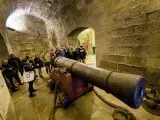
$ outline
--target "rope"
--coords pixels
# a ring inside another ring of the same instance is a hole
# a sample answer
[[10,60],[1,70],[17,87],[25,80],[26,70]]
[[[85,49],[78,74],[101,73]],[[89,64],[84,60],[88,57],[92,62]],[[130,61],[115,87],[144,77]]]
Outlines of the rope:
[[48,120],[54,120],[54,117],[56,105],[57,96],[58,86],[59,81],[57,81],[55,85],[55,91],[53,103],[53,107],[50,113],[49,118]]
[[105,103],[114,108],[115,108],[114,113],[113,111],[112,117],[116,120],[121,120],[117,118],[116,115],[119,113],[125,116],[126,120],[136,120],[135,116],[128,110],[125,108],[117,105],[107,100],[102,96],[99,94],[98,93],[96,89],[94,88],[93,90],[94,92],[97,96],[98,97]]

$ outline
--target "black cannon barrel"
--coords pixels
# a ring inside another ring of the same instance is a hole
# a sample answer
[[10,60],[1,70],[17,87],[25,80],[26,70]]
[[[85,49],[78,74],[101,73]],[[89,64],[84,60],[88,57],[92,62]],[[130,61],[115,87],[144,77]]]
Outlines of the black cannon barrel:
[[77,77],[90,83],[104,90],[108,93],[110,93],[131,107],[136,109],[140,107],[142,101],[144,96],[145,82],[145,81],[144,77],[140,76],[141,75],[127,74],[115,72],[110,71],[99,68],[94,68],[86,65],[77,61],[73,60],[63,57],[57,57],[54,62],[54,65],[57,67],[66,67],[67,71],[71,72],[71,73]]

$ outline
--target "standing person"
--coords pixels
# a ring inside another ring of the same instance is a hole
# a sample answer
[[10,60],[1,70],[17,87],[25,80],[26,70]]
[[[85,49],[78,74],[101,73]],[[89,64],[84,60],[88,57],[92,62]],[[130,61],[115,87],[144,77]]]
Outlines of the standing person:
[[55,52],[54,49],[51,49],[50,53],[51,57],[54,56],[55,56]]
[[82,47],[84,46],[80,46],[80,55],[79,53],[81,61],[82,62],[85,64],[86,64],[86,60],[85,62],[86,58],[86,52],[84,48]]
[[73,53],[74,51],[72,47],[69,52],[70,52],[71,59],[73,59]]
[[70,50],[69,47],[66,51],[66,56],[67,58],[72,59],[72,55]]
[[26,54],[26,55],[25,59],[29,60],[30,56],[30,54]]
[[39,75],[41,78],[44,78],[42,74],[42,71],[43,63],[39,56],[37,55],[35,55],[34,63],[36,64],[36,68],[38,69]]
[[60,51],[60,56],[66,57],[64,56],[66,56],[65,53],[65,49],[63,47]]
[[56,55],[55,54],[54,48],[53,50],[52,48],[50,52],[51,60],[51,71],[54,65],[54,60]]
[[76,48],[74,52],[73,50],[73,60],[79,61],[77,60],[79,60],[77,50],[76,52]]
[[49,75],[51,72],[51,56],[49,52],[45,51],[44,52],[42,55],[42,59],[44,63],[46,68],[46,71]]
[[[19,85],[23,85],[21,82],[21,81],[18,74],[19,69],[22,69],[23,72],[23,66],[20,59],[13,54],[11,54],[9,60],[8,59],[8,64],[11,65],[12,69],[12,73],[14,78],[15,78]],[[22,75],[24,74],[22,73],[21,73]]]
[[12,67],[9,65],[7,60],[4,60],[2,63],[2,69],[1,67],[2,73],[2,74],[7,85],[7,87],[12,91],[10,92],[14,92],[18,90],[19,90],[15,85],[13,80],[12,71]]
[[57,46],[55,53],[55,57],[57,57],[61,56],[61,51]]
[[75,49],[77,50],[75,50],[77,55],[77,60],[80,61],[81,61],[80,56],[80,48],[79,47]]
[[[30,60],[26,60],[25,63],[24,68],[25,72],[30,72],[35,70],[35,66],[31,65],[33,64],[28,61]],[[29,86],[28,91],[29,89],[29,97],[34,97],[37,95],[33,93],[38,90],[34,89],[33,85],[34,81],[34,78],[32,81],[28,82]]]
[[54,62],[55,56],[51,56],[51,71],[54,67]]
[[[31,63],[35,68],[36,66],[35,61],[32,59],[33,58],[29,56],[29,58],[25,60],[28,60],[30,64]],[[38,75],[36,73],[36,69],[34,69],[35,81],[38,77]]]
[[16,57],[13,53],[12,55],[11,53],[10,58],[8,61],[11,66],[18,70],[21,74],[22,76],[23,74],[23,67],[22,62],[19,57]]

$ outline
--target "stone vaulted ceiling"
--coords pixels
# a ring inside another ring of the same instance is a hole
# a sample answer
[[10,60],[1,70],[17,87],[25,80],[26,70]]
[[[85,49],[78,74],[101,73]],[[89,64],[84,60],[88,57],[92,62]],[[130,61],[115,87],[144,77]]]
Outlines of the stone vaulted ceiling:
[[72,27],[75,23],[74,22],[74,18],[75,20],[77,13],[76,15],[72,13],[73,11],[77,10],[74,5],[75,4],[79,1],[77,0],[34,0],[0,0],[0,30],[7,44],[9,45],[6,31],[6,27],[5,26],[7,18],[22,15],[32,15],[40,18],[45,21],[46,26],[48,34],[48,38],[53,39],[53,38],[57,40],[58,43],[63,44],[67,37],[66,37],[68,34],[66,29],[69,29],[72,24]]

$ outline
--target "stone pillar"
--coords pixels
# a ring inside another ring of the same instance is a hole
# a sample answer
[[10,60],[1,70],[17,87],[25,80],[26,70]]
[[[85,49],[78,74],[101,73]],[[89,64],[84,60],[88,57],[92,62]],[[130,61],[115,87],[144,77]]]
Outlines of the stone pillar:
[[15,107],[11,98],[10,94],[6,85],[3,77],[1,71],[0,72],[0,120],[19,120],[18,116],[17,115],[15,109]]

